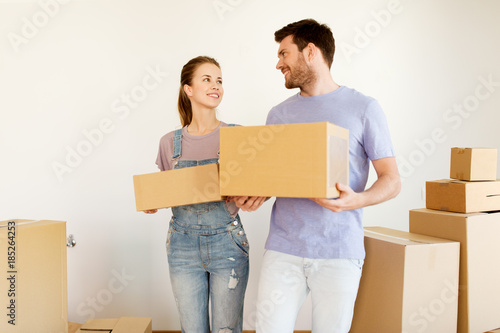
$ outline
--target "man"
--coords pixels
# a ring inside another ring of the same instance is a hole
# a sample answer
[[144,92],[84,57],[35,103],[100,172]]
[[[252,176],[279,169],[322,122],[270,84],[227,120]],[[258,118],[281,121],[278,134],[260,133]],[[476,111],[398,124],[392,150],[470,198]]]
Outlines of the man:
[[[337,199],[276,198],[272,211],[270,229],[260,277],[257,307],[257,332],[268,333],[293,332],[297,314],[307,295],[311,292],[313,312],[312,329],[316,333],[349,332],[365,254],[363,239],[362,208],[389,200],[400,192],[400,179],[385,116],[377,101],[345,86],[340,86],[334,82],[330,73],[335,47],[332,32],[326,25],[308,19],[290,24],[275,32],[275,40],[279,44],[277,69],[284,74],[286,89],[300,88],[300,92],[274,107],[268,114],[267,124],[307,123],[328,121],[349,130],[350,184],[336,184],[341,196]],[[237,204],[244,210],[255,210],[263,203],[262,198],[243,198],[237,198]],[[370,188],[366,189],[370,160],[377,174],[377,179]]]

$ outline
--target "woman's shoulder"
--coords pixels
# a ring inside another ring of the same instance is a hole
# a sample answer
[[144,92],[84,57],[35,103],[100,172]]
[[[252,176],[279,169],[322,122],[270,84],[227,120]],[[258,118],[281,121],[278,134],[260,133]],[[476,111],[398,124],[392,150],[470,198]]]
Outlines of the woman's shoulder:
[[161,137],[160,142],[167,142],[172,141],[175,134],[178,130],[182,130],[180,131],[184,130],[182,128],[180,129],[173,130],[165,134]]

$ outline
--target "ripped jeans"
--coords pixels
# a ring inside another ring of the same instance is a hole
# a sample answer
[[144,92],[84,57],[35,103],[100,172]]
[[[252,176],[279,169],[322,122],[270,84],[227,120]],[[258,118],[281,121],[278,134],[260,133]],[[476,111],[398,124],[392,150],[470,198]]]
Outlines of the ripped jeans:
[[[170,278],[181,322],[182,333],[241,333],[243,324],[243,306],[249,271],[249,248],[247,239],[239,217],[227,219],[223,209],[224,201],[211,203],[186,206],[198,209],[202,207],[218,215],[217,221],[209,224],[203,223],[203,219],[196,221],[196,214],[181,207],[174,210],[174,216],[171,220],[167,238],[167,249]],[[212,317],[210,330],[209,309],[209,302]],[[202,214],[206,218],[212,214]]]

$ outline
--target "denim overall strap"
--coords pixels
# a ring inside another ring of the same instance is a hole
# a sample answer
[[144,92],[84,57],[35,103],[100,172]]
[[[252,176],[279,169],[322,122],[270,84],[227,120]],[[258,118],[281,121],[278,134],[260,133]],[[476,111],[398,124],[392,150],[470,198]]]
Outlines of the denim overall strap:
[[182,147],[182,133],[183,129],[182,128],[180,129],[175,130],[173,140],[173,151],[172,160],[176,160],[180,158],[181,157]]

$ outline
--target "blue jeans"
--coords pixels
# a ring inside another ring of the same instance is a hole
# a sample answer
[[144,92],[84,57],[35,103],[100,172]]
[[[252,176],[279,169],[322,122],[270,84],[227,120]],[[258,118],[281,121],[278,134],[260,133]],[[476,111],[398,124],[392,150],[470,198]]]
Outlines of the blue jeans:
[[249,245],[239,217],[234,218],[229,215],[225,206],[225,202],[221,201],[173,208],[174,216],[171,220],[167,238],[167,250],[171,283],[180,317],[182,332],[187,333],[210,333],[209,308],[209,299],[211,306],[212,318],[211,329],[213,333],[220,332],[242,333],[243,319],[243,306],[249,271]]

